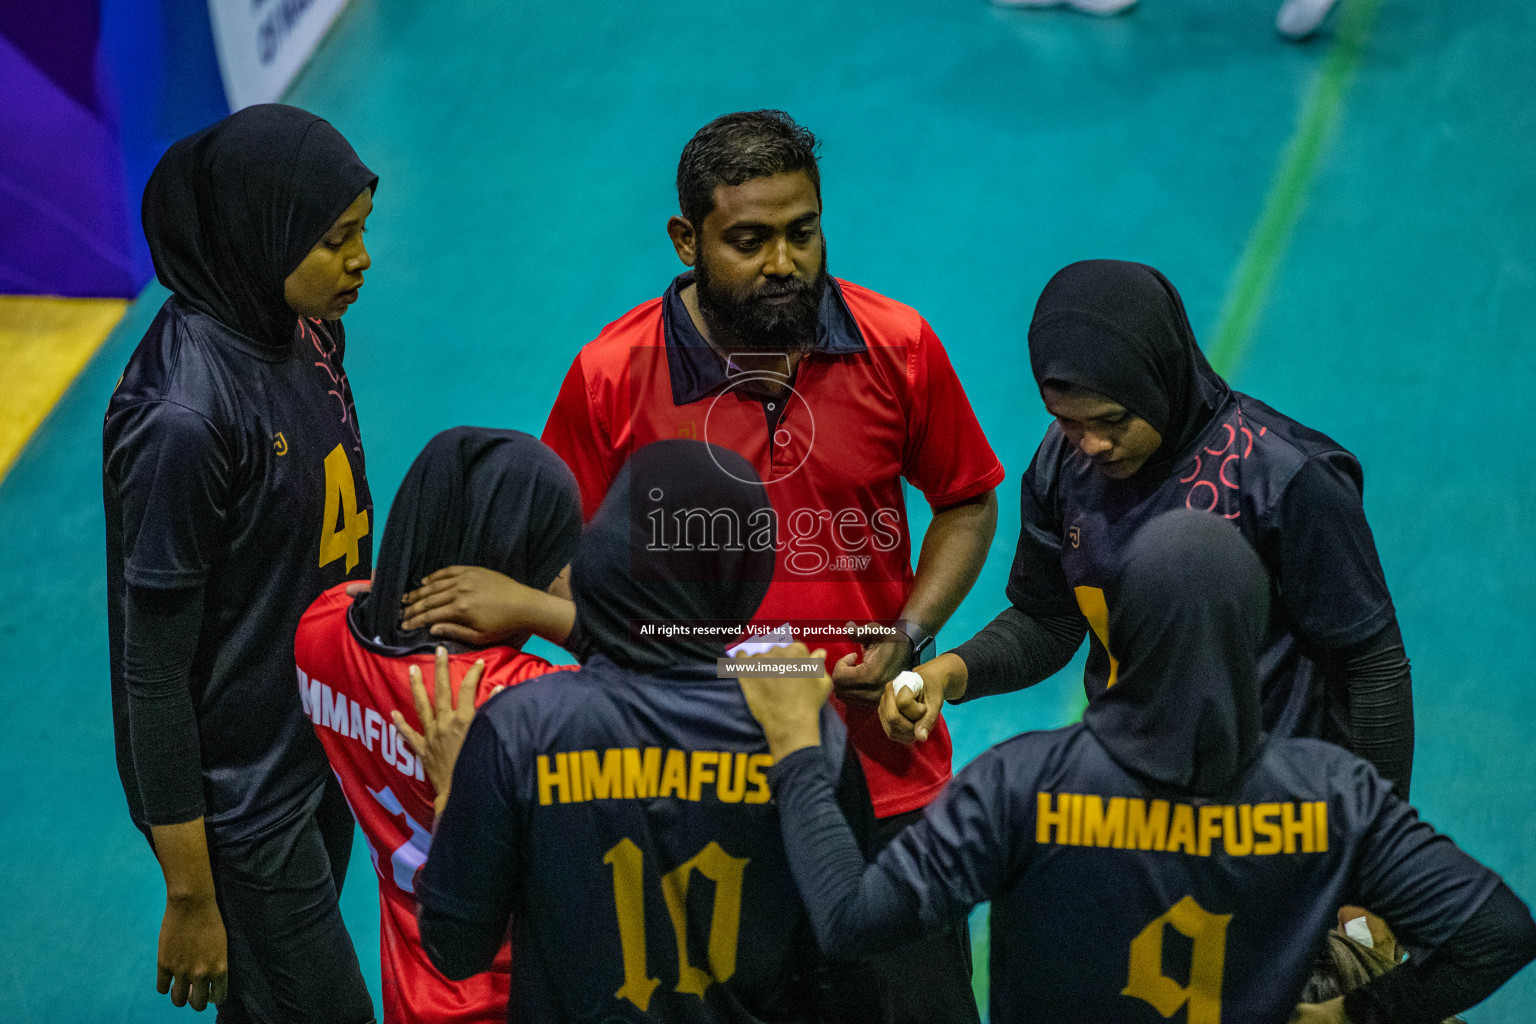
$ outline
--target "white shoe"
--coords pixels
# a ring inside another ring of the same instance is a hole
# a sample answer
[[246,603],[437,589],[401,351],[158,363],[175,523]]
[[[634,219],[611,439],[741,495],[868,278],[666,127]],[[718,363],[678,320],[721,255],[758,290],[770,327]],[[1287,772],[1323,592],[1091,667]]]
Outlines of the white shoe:
[[1285,0],[1277,13],[1276,26],[1279,33],[1294,41],[1302,40],[1314,32],[1339,0]]
[[1134,6],[1139,0],[989,0],[995,6],[1009,8],[1046,8],[1064,6],[1081,12],[1103,17],[1117,15]]

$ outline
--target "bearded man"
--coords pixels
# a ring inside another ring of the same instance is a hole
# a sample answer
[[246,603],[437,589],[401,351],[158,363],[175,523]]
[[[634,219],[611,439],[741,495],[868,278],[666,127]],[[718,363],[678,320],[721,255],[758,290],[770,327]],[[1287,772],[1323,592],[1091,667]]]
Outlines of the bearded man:
[[[680,212],[668,221],[668,234],[686,271],[664,293],[613,322],[578,354],[561,388],[542,437],[573,469],[589,517],[632,452],[661,438],[697,438],[738,452],[753,466],[771,496],[776,532],[707,508],[661,515],[662,488],[633,479],[635,509],[656,506],[649,544],[663,548],[746,545],[777,535],[778,557],[772,584],[754,622],[765,629],[789,625],[794,638],[825,649],[838,703],[866,776],[882,845],[918,816],[950,779],[951,744],[943,720],[935,721],[929,742],[905,747],[886,738],[876,707],[895,675],[931,654],[932,640],[977,579],[996,527],[995,488],[1005,475],[933,330],[914,309],[828,274],[815,137],[782,111],[728,113],[705,126],[684,146],[677,177]],[[843,1020],[976,1020],[963,920],[948,935],[903,950],[882,969],[837,971],[827,986]],[[902,479],[923,493],[934,513],[914,573]]]

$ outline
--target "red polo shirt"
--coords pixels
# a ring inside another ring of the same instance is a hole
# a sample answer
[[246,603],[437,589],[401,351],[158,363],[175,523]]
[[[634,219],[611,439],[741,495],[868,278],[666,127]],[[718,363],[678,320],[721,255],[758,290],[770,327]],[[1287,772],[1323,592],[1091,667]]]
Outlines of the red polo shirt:
[[[611,482],[632,451],[654,441],[680,437],[704,440],[736,451],[753,465],[767,487],[779,522],[779,555],[776,574],[755,621],[768,626],[818,620],[865,622],[898,618],[915,581],[902,481],[907,479],[938,510],[977,497],[1000,484],[1005,472],[987,442],[941,344],[925,320],[913,309],[846,281],[831,281],[822,302],[815,345],[797,366],[791,393],[769,402],[748,393],[694,326],[679,295],[692,273],[677,278],[662,298],[643,304],[608,326],[578,354],[562,386],[542,436],[576,475],[588,517],[598,508]],[[942,720],[927,742],[906,747],[887,739],[872,705],[837,702],[862,761],[877,816],[887,816],[923,807],[950,778],[951,742]],[[851,641],[825,643],[829,665],[859,646]]]

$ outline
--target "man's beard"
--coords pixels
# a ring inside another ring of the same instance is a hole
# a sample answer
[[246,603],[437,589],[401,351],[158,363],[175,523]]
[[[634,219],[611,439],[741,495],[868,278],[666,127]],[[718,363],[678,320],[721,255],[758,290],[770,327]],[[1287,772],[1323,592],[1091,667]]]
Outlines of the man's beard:
[[[710,277],[702,252],[695,266],[698,305],[714,341],[721,346],[748,350],[789,352],[810,350],[816,340],[820,305],[828,284],[825,247],[823,243],[822,261],[816,279],[808,284],[793,277],[769,283],[756,290],[738,292],[722,287]],[[790,301],[780,304],[764,302],[766,297],[793,295]]]

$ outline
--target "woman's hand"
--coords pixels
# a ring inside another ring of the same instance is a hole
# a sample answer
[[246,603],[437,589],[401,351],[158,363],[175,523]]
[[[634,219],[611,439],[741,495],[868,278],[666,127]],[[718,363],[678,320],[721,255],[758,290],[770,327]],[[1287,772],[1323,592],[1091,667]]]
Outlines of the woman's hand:
[[832,681],[824,669],[825,650],[810,652],[800,642],[759,654],[745,656],[741,661],[776,661],[786,659],[815,659],[820,669],[816,676],[792,676],[780,674],[744,674],[737,677],[750,711],[762,727],[767,738],[771,754],[777,762],[800,748],[820,745],[820,711],[832,689]]
[[934,728],[945,700],[949,697],[963,695],[967,668],[955,654],[947,653],[916,667],[913,671],[924,679],[923,696],[915,697],[907,687],[898,691],[893,682],[886,685],[879,706],[881,721],[888,738],[905,745],[926,741]]
[[159,936],[157,959],[157,990],[163,994],[169,993],[173,1005],[179,1007],[190,1004],[195,1011],[203,1011],[209,1003],[222,1004],[227,997],[227,937],[214,894],[210,893],[168,898]]
[[450,790],[454,766],[476,709],[474,700],[484,668],[484,660],[475,662],[451,693],[447,650],[441,646],[436,649],[434,702],[428,700],[420,670],[415,664],[409,667],[410,684],[414,703],[422,726],[422,732],[413,730],[399,711],[393,711],[391,717],[396,729],[404,736],[420,760],[436,792],[435,807],[438,814],[442,814]]
[[526,586],[492,570],[474,566],[453,566],[436,571],[424,579],[421,587],[402,596],[402,628],[408,631],[429,626],[431,635],[476,646],[499,643],[516,634],[533,633],[560,644],[568,637],[574,618],[574,606],[570,601]]

